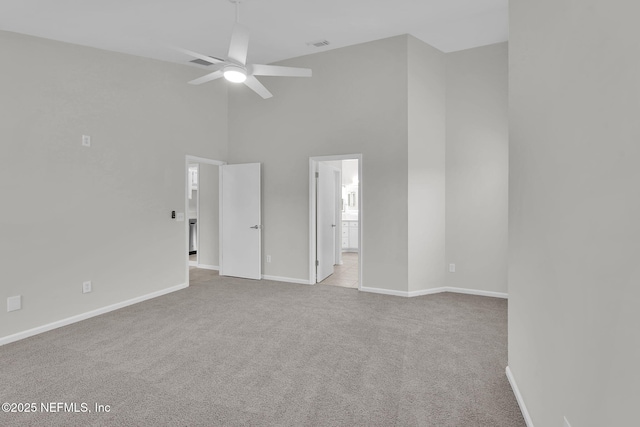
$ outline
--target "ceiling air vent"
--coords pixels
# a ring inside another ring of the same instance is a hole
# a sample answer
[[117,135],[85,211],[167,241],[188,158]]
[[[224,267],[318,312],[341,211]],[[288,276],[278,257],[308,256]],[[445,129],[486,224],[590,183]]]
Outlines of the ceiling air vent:
[[[200,65],[209,66],[214,64],[201,59],[195,59],[188,62],[193,63]],[[211,57],[211,58],[221,61],[220,59],[213,57]]]
[[319,41],[307,42],[308,47],[309,46],[313,46],[318,48],[326,46],[330,44],[330,42],[326,40],[317,40]]

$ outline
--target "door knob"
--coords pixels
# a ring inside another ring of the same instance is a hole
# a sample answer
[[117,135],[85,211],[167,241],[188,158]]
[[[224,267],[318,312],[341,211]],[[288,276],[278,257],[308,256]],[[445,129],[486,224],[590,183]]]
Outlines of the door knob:
[[332,227],[336,227],[336,225],[334,224],[332,224]]
[[255,229],[260,229],[261,227],[261,225],[255,225],[251,227],[248,228]]

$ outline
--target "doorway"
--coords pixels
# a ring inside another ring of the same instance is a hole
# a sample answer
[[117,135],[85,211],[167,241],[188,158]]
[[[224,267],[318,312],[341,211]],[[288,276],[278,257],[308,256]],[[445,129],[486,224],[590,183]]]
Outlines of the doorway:
[[225,162],[192,156],[186,156],[185,226],[187,230],[187,279],[191,279],[205,275],[207,271],[219,271],[219,168]]
[[[215,274],[261,280],[261,231],[260,196],[261,192],[260,175],[261,165],[257,163],[227,165],[226,162],[187,155],[185,161],[185,214],[180,214],[185,222],[186,248],[186,279],[189,284],[195,278],[210,277],[212,269]],[[194,219],[196,227],[192,225]]]
[[197,253],[198,243],[198,236],[197,223],[199,207],[198,199],[199,194],[198,189],[199,163],[188,164],[187,186],[188,184],[187,195],[188,203],[187,218],[189,222],[189,229],[188,233],[189,237],[188,251],[189,255],[189,267],[197,267],[198,263]]
[[362,285],[362,172],[361,154],[314,157],[310,158],[310,238],[309,283],[338,286],[361,289]]

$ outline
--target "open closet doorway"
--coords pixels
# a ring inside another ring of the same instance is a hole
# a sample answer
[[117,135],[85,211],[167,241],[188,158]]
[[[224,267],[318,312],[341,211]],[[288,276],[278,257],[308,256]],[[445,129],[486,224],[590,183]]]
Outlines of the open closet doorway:
[[198,205],[198,186],[199,164],[188,164],[188,174],[187,178],[188,186],[187,192],[188,206],[188,213],[189,229],[188,233],[189,237],[188,249],[189,255],[189,267],[197,267],[198,262],[197,257],[197,248],[198,238],[197,233]]
[[361,154],[316,157],[310,158],[310,283],[360,289],[362,285],[362,209]]
[[225,162],[192,156],[186,156],[186,191],[185,204],[187,235],[187,269],[189,278],[200,271],[204,273],[205,270],[219,271],[219,167]]

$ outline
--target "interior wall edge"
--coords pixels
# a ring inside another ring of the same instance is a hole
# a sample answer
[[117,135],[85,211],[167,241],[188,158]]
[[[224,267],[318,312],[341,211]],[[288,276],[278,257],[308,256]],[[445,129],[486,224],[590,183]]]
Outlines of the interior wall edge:
[[527,408],[522,395],[518,387],[514,376],[509,366],[507,366],[505,370],[507,378],[514,394],[521,411],[527,427],[534,427],[533,422]]
[[471,289],[448,287],[443,287],[433,288],[414,291],[400,291],[381,288],[365,287],[359,289],[364,292],[375,293],[385,295],[405,297],[409,298],[414,297],[430,295],[447,292],[461,294],[471,295],[504,299],[508,299],[508,294],[504,293]]
[[309,281],[310,280],[303,279],[284,277],[280,276],[266,275],[262,275],[262,279],[265,280],[281,282],[297,284],[310,285],[314,285],[314,283]]

